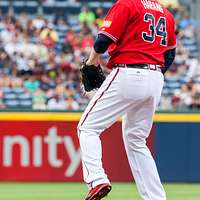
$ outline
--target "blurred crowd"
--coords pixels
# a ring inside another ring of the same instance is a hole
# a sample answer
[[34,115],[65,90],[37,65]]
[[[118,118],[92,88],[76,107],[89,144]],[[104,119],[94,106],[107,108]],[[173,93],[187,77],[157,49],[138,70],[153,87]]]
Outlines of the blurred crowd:
[[[98,30],[102,23],[106,11],[100,7],[95,10],[91,10],[88,6],[84,6],[80,14],[71,20],[65,13],[58,13],[51,19],[40,16],[32,16],[27,14],[13,15],[12,14],[4,15],[0,14],[0,109],[11,108],[27,108],[47,110],[83,110],[86,106],[90,97],[83,92],[80,84],[79,69],[82,59],[88,56]],[[196,28],[197,24],[190,16],[185,7],[180,6],[178,7],[168,7],[176,18],[178,43],[177,54],[175,62],[165,77],[166,83],[164,87],[163,94],[159,108],[161,110],[199,108],[200,104],[200,63],[198,59],[198,52]],[[106,66],[108,55],[104,54],[101,60],[101,65]]]
[[162,96],[161,101],[159,108],[161,110],[179,110],[179,111],[183,110],[200,109],[200,65],[198,44],[197,29],[197,22],[191,18],[189,13],[186,7],[182,6],[174,7],[176,8],[170,7],[169,8],[174,15],[176,20],[177,28],[177,52],[174,64],[173,64],[169,70],[165,75],[165,83]]
[[90,10],[85,6],[77,19],[77,22],[73,27],[68,24],[67,16],[61,14],[56,16],[52,21],[48,20],[41,16],[32,18],[26,14],[22,14],[17,17],[13,16],[0,16],[0,84],[1,108],[19,108],[19,107],[39,109],[77,110],[84,109],[88,102],[88,97],[83,94],[80,84],[79,77],[79,69],[81,60],[87,56],[94,41],[94,35],[96,35],[98,25],[101,21],[98,16],[102,14],[103,10],[99,8],[96,13],[88,11]]

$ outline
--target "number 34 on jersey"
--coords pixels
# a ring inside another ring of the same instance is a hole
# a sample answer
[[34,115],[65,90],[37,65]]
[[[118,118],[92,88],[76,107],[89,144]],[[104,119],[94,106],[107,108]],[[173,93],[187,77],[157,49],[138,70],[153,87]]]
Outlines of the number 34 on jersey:
[[149,13],[146,13],[144,16],[144,21],[147,23],[149,23],[149,30],[146,32],[142,32],[142,37],[144,41],[152,43],[156,40],[156,37],[160,37],[161,39],[160,45],[161,44],[163,46],[167,46],[167,39],[166,22],[166,18],[164,17],[160,17],[157,22],[153,14]]

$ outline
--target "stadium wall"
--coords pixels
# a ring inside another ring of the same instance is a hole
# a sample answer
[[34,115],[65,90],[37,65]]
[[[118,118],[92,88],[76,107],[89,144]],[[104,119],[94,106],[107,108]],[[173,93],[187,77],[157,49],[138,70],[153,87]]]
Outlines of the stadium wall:
[[[31,112],[0,112],[0,181],[69,181],[77,182],[82,181],[81,165],[79,144],[76,132],[76,127],[82,113],[71,113]],[[158,113],[155,116],[150,138],[148,140],[148,145],[152,153],[156,160],[160,175],[163,181],[195,182],[200,181],[200,144],[200,114],[170,113]],[[108,174],[112,181],[131,181],[132,179],[121,136],[121,122],[120,120],[102,134],[103,148],[103,153],[104,165]]]

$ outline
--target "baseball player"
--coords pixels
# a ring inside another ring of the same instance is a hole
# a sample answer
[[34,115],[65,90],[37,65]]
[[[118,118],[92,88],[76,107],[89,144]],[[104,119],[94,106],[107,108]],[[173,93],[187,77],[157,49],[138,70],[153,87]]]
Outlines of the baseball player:
[[112,7],[105,18],[104,22],[98,33],[94,46],[88,59],[85,65],[94,68],[98,66],[99,56],[108,50],[110,57],[107,67],[112,70],[89,103],[82,116],[78,125],[78,133],[82,154],[82,160],[84,180],[89,185],[89,192],[84,200],[99,200],[105,197],[111,191],[111,184],[102,166],[102,151],[101,147],[100,134],[114,123],[118,118],[123,117],[122,126],[124,143],[130,166],[139,192],[143,200],[166,200],[166,195],[161,183],[154,160],[146,144],[146,139],[149,135],[152,126],[155,110],[161,96],[161,92],[163,87],[163,74],[170,66],[174,60],[176,44],[175,25],[174,19],[170,12],[159,4],[156,0],[118,0]]

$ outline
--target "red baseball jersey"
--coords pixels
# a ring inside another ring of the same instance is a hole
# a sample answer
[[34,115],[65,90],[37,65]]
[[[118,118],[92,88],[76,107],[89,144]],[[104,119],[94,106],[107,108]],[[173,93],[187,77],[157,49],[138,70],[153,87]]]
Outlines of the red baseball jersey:
[[103,34],[108,37],[114,41],[114,43],[110,45],[108,51],[111,56],[107,67],[112,68],[116,64],[137,64],[139,63],[164,65],[164,52],[168,50],[176,47],[175,23],[173,15],[165,8],[155,0],[118,0],[112,7],[109,11],[99,32],[99,34]]

